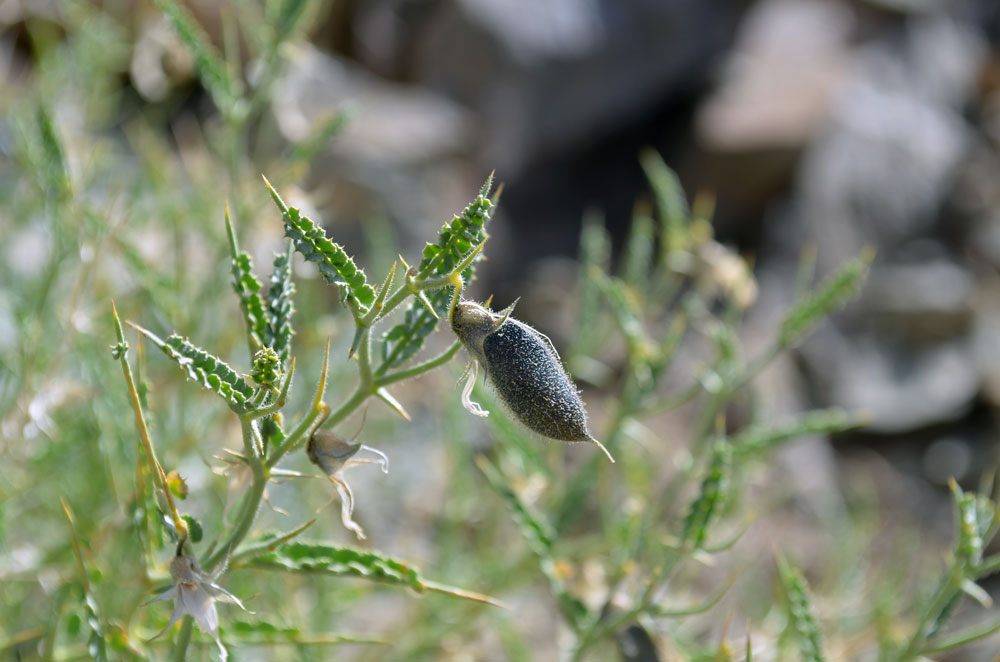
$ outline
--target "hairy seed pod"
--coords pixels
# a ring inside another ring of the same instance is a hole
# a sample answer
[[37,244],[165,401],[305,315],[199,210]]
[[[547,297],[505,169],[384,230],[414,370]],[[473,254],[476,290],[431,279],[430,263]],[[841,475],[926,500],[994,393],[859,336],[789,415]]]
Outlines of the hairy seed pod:
[[470,379],[463,394],[463,402],[474,414],[483,415],[487,414],[468,398],[476,373],[476,364],[484,366],[487,377],[509,410],[527,427],[545,437],[568,442],[584,441],[596,444],[614,461],[603,445],[592,436],[589,430],[584,405],[575,386],[565,371],[557,352],[549,339],[533,328],[511,317],[512,306],[498,314],[476,303],[458,302],[452,314],[452,328],[474,359]]

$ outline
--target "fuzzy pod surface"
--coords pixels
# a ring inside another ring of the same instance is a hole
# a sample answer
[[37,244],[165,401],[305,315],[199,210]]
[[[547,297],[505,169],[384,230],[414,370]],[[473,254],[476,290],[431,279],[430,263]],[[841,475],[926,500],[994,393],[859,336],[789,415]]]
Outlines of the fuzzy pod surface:
[[548,338],[530,326],[509,316],[513,306],[498,314],[476,303],[460,301],[452,314],[452,328],[476,361],[486,369],[487,377],[506,406],[525,426],[541,435],[552,439],[570,442],[581,441],[595,443],[608,453],[589,431],[585,407],[576,387],[568,376],[554,347]]

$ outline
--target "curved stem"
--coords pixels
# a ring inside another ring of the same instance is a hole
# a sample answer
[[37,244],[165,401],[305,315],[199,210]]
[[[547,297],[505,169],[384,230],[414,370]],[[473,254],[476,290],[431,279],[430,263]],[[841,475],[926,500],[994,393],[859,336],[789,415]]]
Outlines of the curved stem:
[[452,345],[438,356],[406,369],[375,378],[375,387],[381,387],[393,383],[415,377],[447,363],[458,351],[461,347],[461,341],[455,341]]

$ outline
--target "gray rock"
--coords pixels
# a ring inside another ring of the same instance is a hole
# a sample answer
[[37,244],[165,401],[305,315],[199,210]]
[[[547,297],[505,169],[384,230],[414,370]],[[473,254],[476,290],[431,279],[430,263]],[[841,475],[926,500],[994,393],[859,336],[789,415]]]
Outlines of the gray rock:
[[803,348],[803,352],[828,404],[869,414],[873,422],[866,428],[868,432],[892,434],[915,430],[937,423],[957,420],[969,410],[979,392],[979,375],[972,355],[962,341],[952,341],[923,346],[896,347],[870,336],[846,337],[831,327],[827,327]]
[[859,303],[858,314],[865,316],[867,323],[877,325],[881,333],[912,342],[932,342],[960,335],[970,327],[973,321],[972,297],[974,293],[974,282],[968,271],[954,262],[939,259],[915,264],[878,265],[872,271]]
[[[483,120],[485,140],[482,158],[510,178],[516,177],[523,166],[567,147],[590,144],[594,136],[630,121],[664,99],[704,79],[716,57],[729,44],[743,3],[723,2],[639,0],[625,3],[614,0],[461,0],[436,4],[424,19],[413,47],[412,77],[470,105]],[[363,31],[358,37],[366,49],[378,49],[374,33],[366,37]],[[387,12],[409,3],[381,3]]]

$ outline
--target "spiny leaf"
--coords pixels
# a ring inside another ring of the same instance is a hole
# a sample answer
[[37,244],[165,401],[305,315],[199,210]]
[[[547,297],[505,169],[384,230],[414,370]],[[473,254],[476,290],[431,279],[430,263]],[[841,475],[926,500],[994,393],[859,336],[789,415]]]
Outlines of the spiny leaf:
[[222,360],[197,347],[181,336],[173,334],[164,341],[147,329],[131,323],[129,324],[146,337],[186,372],[189,378],[221,396],[234,408],[239,411],[244,409],[248,398],[254,394],[254,388],[241,376]]
[[558,573],[552,551],[555,534],[554,529],[540,514],[535,512],[526,505],[501,472],[484,457],[478,456],[476,462],[491,486],[502,498],[511,516],[529,547],[538,560],[541,570],[548,580],[552,594],[558,600],[567,619],[577,628],[588,616],[588,609],[580,600],[570,594],[562,578]]
[[262,387],[275,388],[282,376],[282,364],[276,352],[271,347],[264,347],[254,354],[250,376],[253,381]]
[[436,244],[426,244],[418,270],[418,278],[448,275],[470,250],[485,239],[483,232],[485,224],[490,218],[494,209],[493,202],[487,197],[492,184],[492,175],[490,175],[477,198],[449,223],[442,226]]
[[268,321],[264,335],[264,342],[277,353],[283,364],[287,364],[290,353],[291,338],[294,334],[291,319],[294,312],[293,297],[295,289],[292,273],[291,251],[293,250],[293,244],[290,240],[287,252],[275,254],[268,295]]
[[377,373],[382,374],[390,369],[404,364],[422,348],[425,340],[436,328],[441,317],[446,316],[451,297],[446,287],[426,294],[426,299],[436,313],[432,314],[421,302],[415,300],[410,302],[404,314],[403,321],[393,327],[383,335],[381,345],[382,361]]
[[709,526],[725,496],[728,484],[728,472],[732,457],[730,445],[722,440],[714,444],[708,470],[701,484],[699,494],[692,504],[684,521],[682,539],[691,543],[696,549],[704,544]]
[[[449,223],[442,227],[436,244],[426,244],[417,272],[420,279],[446,276],[461,263],[468,254],[486,238],[485,226],[495,209],[494,203],[488,196],[492,183],[492,174],[481,189],[477,198]],[[451,297],[450,286],[427,292],[427,299],[437,316],[416,299],[411,300],[405,312],[403,320],[382,336],[382,362],[377,372],[382,375],[389,369],[402,365],[421,349],[425,340],[436,328],[441,318],[446,316]],[[481,255],[475,258],[470,266],[463,271],[462,278],[467,283],[473,279],[475,263],[481,259]]]
[[403,562],[376,553],[316,543],[290,542],[281,545],[275,550],[255,557],[247,565],[260,568],[315,573],[337,576],[351,576],[394,585],[405,586],[418,593],[430,591],[466,599],[497,605],[497,601],[487,596],[440,584],[424,579],[416,569]]
[[330,283],[340,287],[342,297],[350,303],[352,308],[363,310],[375,300],[374,288],[368,284],[365,274],[346,253],[343,247],[328,238],[325,231],[307,217],[303,216],[297,208],[287,206],[265,177],[264,181],[283,216],[285,235],[292,239],[298,252],[307,260],[316,263],[322,276]]
[[779,339],[782,347],[787,348],[792,346],[811,330],[813,326],[854,295],[858,290],[868,272],[869,265],[874,257],[874,252],[870,249],[862,252],[860,256],[849,261],[825,280],[818,288],[801,299],[786,316],[781,325]]
[[260,293],[262,286],[259,280],[253,272],[252,258],[245,252],[240,252],[238,246],[234,229],[231,222],[227,205],[225,213],[225,222],[230,245],[231,261],[232,286],[239,299],[241,309],[249,334],[256,345],[251,352],[257,348],[265,345],[265,339],[268,321],[268,317]]
[[780,578],[788,600],[788,614],[790,622],[798,636],[799,649],[803,662],[823,662],[825,658],[823,651],[820,631],[813,614],[811,603],[807,591],[806,583],[799,570],[783,558],[779,557],[777,561]]
[[223,59],[212,44],[208,36],[197,21],[184,6],[175,0],[155,0],[157,5],[166,17],[172,29],[191,52],[194,57],[200,80],[212,97],[219,110],[225,114],[230,114],[236,110],[238,99],[241,93],[240,86],[230,75]]
[[734,454],[740,458],[756,455],[783,443],[803,436],[836,434],[863,426],[867,422],[864,417],[836,408],[813,411],[777,424],[755,425],[730,438]]

